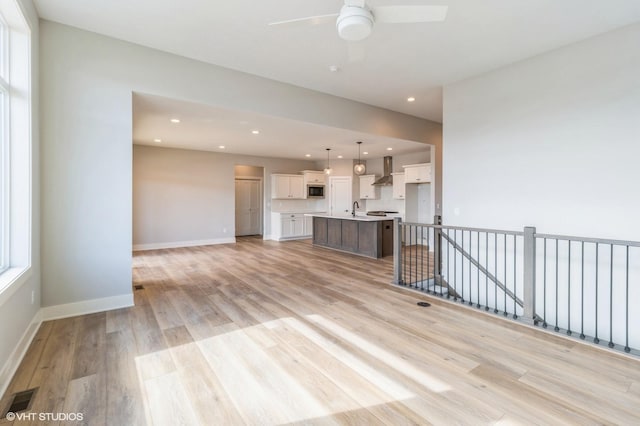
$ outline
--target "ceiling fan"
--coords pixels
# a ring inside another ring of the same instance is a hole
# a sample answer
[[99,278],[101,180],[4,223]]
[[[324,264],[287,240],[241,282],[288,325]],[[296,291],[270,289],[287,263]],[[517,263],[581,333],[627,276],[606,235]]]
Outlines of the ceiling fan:
[[318,25],[332,22],[334,19],[339,36],[343,39],[351,42],[363,40],[370,35],[375,23],[390,23],[394,24],[405,23],[437,22],[446,19],[447,6],[427,5],[410,6],[406,5],[370,7],[366,5],[365,0],[346,0],[339,13],[307,17],[270,23],[269,26],[295,24]]

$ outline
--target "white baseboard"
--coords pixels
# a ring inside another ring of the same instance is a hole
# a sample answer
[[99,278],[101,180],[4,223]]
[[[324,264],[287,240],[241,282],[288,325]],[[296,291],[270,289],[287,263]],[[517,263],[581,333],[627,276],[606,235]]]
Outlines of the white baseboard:
[[28,326],[19,342],[0,371],[0,395],[3,395],[6,391],[15,373],[26,353],[42,322],[42,312],[40,309],[34,316],[29,326]]
[[90,300],[67,304],[44,307],[41,310],[42,319],[43,321],[63,318],[87,314],[112,310],[122,308],[130,307],[134,305],[133,293],[122,295]]
[[230,237],[228,238],[224,238],[201,240],[182,241],[162,243],[141,244],[137,244],[133,245],[133,251],[151,250],[160,249],[178,248],[185,247],[189,247],[211,245],[224,244],[235,243],[236,241],[235,237]]
[[272,237],[271,239],[274,241],[290,241],[294,240],[309,239],[313,237],[310,235],[305,235],[305,236],[285,237]]

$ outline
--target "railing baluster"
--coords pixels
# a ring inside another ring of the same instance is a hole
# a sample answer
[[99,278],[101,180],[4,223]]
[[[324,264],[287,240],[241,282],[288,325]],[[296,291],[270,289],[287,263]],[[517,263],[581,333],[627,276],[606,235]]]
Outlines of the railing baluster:
[[[485,273],[485,311],[489,311],[489,302],[488,281],[488,273]],[[488,260],[488,240],[489,242],[488,236],[489,232],[485,232],[485,264],[488,272],[489,265]]]
[[626,274],[625,278],[626,282],[626,302],[625,317],[626,315],[625,322],[625,345],[624,350],[628,353],[630,352],[629,339],[629,247],[627,244],[626,249]]
[[[427,274],[428,292],[431,293],[430,280],[430,259],[429,248],[430,250],[429,241],[430,227],[426,226],[427,236],[426,242],[427,262]],[[434,286],[433,289],[435,293],[435,274],[434,276],[433,283]],[[424,234],[423,237],[423,248],[425,244],[424,239]]]
[[457,238],[457,230],[454,230],[454,251],[453,249],[454,257],[454,301],[457,301],[457,294],[458,296],[457,289]]
[[507,270],[507,236],[508,235],[504,234],[504,287],[505,285],[504,294],[504,310],[503,315],[507,317],[507,291],[508,287]]
[[559,240],[555,238],[555,267],[556,271],[555,276],[555,324],[554,331],[559,331],[558,321],[559,291],[559,265],[558,261],[559,257],[558,254]]
[[599,293],[598,289],[599,282],[598,278],[599,258],[599,243],[596,243],[595,248],[596,246],[595,269],[595,333],[594,342],[598,344],[600,340],[598,336],[598,293]]
[[448,228],[446,234],[447,236],[447,282],[448,286],[447,293],[447,299],[451,298],[450,297],[450,293],[449,288],[451,287],[451,283],[450,276],[451,278],[450,269],[449,248],[451,244],[450,241],[450,233]]
[[403,253],[402,260],[403,261],[402,268],[403,269],[402,276],[402,281],[403,285],[407,285],[406,273],[407,263],[407,246],[406,241],[407,229],[407,225],[403,224],[402,227],[402,240],[405,242],[401,249]]
[[[461,285],[462,289],[461,296],[461,301],[463,304],[465,300],[464,297],[465,282],[464,281],[464,270],[465,258],[463,254],[461,252]],[[461,237],[462,238],[461,243],[462,251],[464,251],[464,230],[462,230]]]
[[567,335],[572,335],[571,326],[571,241],[570,239],[568,242],[568,292],[567,321],[568,325],[567,326],[567,332],[566,330]]
[[472,255],[472,231],[469,231],[469,298],[468,303],[471,307],[472,303],[473,296],[472,298],[472,261],[471,263]]
[[585,340],[584,327],[584,240],[581,243],[581,331],[580,338]]
[[513,300],[513,318],[516,319],[518,318],[517,311],[517,305],[516,301],[517,297],[517,238],[515,234],[513,236],[513,260],[514,258],[513,271],[514,275],[513,276],[514,289],[513,291],[514,295]]
[[420,282],[421,290],[425,291],[424,290],[424,263],[423,265],[424,259],[424,236],[423,231],[424,233],[424,227],[420,227],[420,236],[421,238],[420,243],[421,241],[420,248]]
[[543,317],[544,315],[542,327],[547,328],[547,313],[546,306],[547,308],[546,287],[547,253],[547,240],[545,237],[543,240],[544,247],[543,252]]
[[613,244],[610,244],[610,298],[609,311],[610,315],[609,330],[609,341],[608,345],[611,349],[614,347],[613,338]]
[[[493,246],[494,256],[493,261],[494,265],[493,266],[493,272],[498,279],[498,233],[494,231],[493,236]],[[493,282],[493,313],[496,314],[498,313],[498,286]]]
[[414,225],[410,231],[410,258],[409,271],[413,285],[414,288],[417,288],[417,277],[414,271],[415,257],[414,259],[415,253],[415,240],[414,235],[417,231],[417,227]]
[[[480,300],[480,269],[478,266],[477,271],[477,302],[476,307],[479,308],[481,307]],[[477,254],[478,262],[480,262],[480,233],[478,230],[477,235]]]

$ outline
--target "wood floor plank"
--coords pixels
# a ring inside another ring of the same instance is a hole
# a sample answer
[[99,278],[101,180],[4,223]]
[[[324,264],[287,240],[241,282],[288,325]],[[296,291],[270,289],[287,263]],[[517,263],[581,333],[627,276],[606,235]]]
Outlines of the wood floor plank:
[[75,351],[73,355],[73,366],[71,375],[72,379],[80,378],[85,376],[94,375],[105,369],[105,356],[106,326],[106,313],[103,312],[84,316],[78,319],[81,322],[78,327],[77,342],[75,346]]
[[102,372],[73,379],[69,382],[62,412],[68,416],[74,415],[66,420],[60,422],[60,425],[76,425],[79,423],[78,418],[82,418],[82,424],[99,426],[98,425],[107,425],[106,416],[106,392],[105,371]]
[[38,388],[37,397],[33,400],[31,408],[33,412],[42,413],[56,413],[62,411],[68,383],[71,379],[71,372],[74,352],[77,341],[79,318],[75,317],[55,321],[48,340],[28,388]]
[[196,343],[192,342],[181,346],[171,347],[170,351],[176,365],[178,365],[177,374],[197,418],[199,425],[238,425],[244,422],[237,409],[222,386],[217,376],[211,369]]
[[107,334],[106,356],[107,362],[106,370],[107,384],[106,418],[108,424],[121,424],[142,425],[147,424],[139,377],[136,365],[137,347],[133,331],[129,329],[125,329],[112,332]]

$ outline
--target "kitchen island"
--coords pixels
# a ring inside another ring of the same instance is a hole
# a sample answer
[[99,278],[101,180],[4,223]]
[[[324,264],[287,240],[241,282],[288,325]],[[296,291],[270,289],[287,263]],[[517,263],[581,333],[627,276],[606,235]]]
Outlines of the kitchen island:
[[393,218],[384,216],[334,216],[323,214],[307,214],[313,218],[313,244],[319,246],[341,251],[373,258],[378,258],[393,255]]

